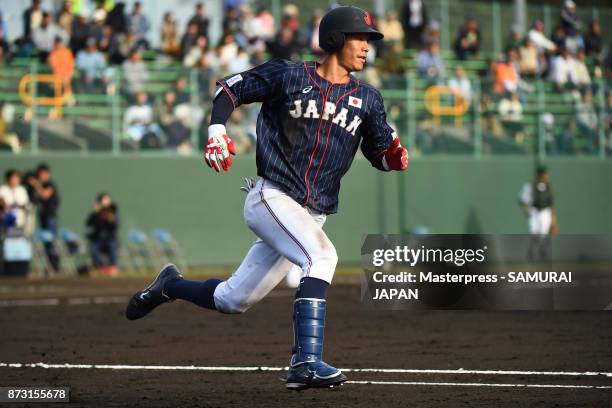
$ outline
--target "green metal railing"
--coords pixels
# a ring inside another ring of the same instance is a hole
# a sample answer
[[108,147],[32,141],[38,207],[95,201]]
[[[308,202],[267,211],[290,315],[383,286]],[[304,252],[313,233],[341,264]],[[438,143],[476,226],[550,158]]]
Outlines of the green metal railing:
[[[482,121],[483,115],[482,97],[491,84],[481,84],[480,78],[472,72],[470,76],[473,90],[472,101],[468,112],[462,117],[463,125],[457,127],[446,124],[443,116],[439,127],[424,127],[432,117],[423,104],[423,97],[427,88],[424,79],[419,78],[412,68],[402,76],[386,76],[390,83],[406,83],[404,88],[388,88],[383,84],[381,89],[388,110],[393,105],[399,106],[401,114],[398,120],[398,133],[405,145],[415,154],[448,153],[470,154],[477,158],[493,153],[487,146],[488,135],[483,133]],[[96,125],[113,138],[108,151],[119,155],[122,151],[122,141],[126,140],[123,117],[127,106],[120,70],[116,69],[109,82],[109,93],[96,95],[76,94],[76,105],[63,107],[64,118],[83,119]],[[550,82],[542,80],[531,82],[534,92],[526,93],[524,102],[526,134],[532,145],[525,144],[523,154],[537,154],[542,161],[547,155],[545,135],[552,131],[543,126],[543,114],[550,113],[558,120],[554,135],[563,130],[559,125],[576,119],[575,102],[569,95],[554,91]],[[25,113],[29,108],[29,115],[23,115],[23,121],[28,123],[30,144],[25,150],[37,154],[41,149],[41,120],[50,110],[35,103],[40,89],[35,82],[29,89],[30,97],[35,102],[28,106],[18,103],[18,110]],[[605,127],[606,112],[605,83],[598,78],[593,87],[596,91],[593,99],[598,119],[596,156],[606,158],[607,131]],[[468,134],[470,139],[462,141],[470,144],[469,151],[458,151],[439,149],[421,149],[423,138],[428,142],[439,130]],[[206,110],[210,108],[209,96],[202,94],[198,80],[198,71],[194,69],[170,75],[171,71],[165,67],[164,77],[175,78],[182,75],[189,81],[189,102]],[[189,128],[189,138],[196,151],[199,143],[202,122]],[[32,62],[28,70],[24,70],[23,74],[41,72],[38,62]],[[157,89],[170,88],[170,81],[159,85]],[[156,97],[163,96],[161,90]]]

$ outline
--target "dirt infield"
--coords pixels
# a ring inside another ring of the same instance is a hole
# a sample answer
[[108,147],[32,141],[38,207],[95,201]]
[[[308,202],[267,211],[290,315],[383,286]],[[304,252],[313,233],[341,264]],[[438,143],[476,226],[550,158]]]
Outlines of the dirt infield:
[[[612,325],[610,313],[460,312],[375,312],[361,310],[359,286],[348,284],[334,285],[330,290],[325,357],[334,365],[349,368],[411,369],[411,372],[347,372],[352,382],[333,390],[309,390],[299,393],[286,391],[280,379],[285,372],[272,370],[287,365],[292,340],[291,315],[293,291],[281,287],[245,314],[229,316],[203,310],[180,301],[164,306],[141,321],[129,322],[122,316],[127,296],[143,284],[143,280],[81,280],[0,283],[0,363],[48,363],[169,366],[164,371],[142,368],[30,368],[0,367],[0,386],[64,385],[72,388],[70,406],[122,407],[139,406],[147,407],[312,406],[386,407],[395,406],[434,407],[495,407],[499,406],[560,407],[612,407],[612,388],[580,388],[587,386],[612,387],[612,376],[584,374],[612,371]],[[270,367],[271,371],[239,371],[245,366]],[[194,364],[207,370],[184,369]],[[547,387],[519,387],[523,385]]]

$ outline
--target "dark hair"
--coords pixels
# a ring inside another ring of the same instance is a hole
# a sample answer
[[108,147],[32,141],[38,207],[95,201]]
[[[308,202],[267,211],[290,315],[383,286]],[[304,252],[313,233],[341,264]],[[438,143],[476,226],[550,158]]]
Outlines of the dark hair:
[[46,163],[40,163],[37,167],[35,173],[38,174],[42,171],[50,171],[50,166]]
[[11,168],[12,169],[8,169],[5,173],[5,181],[7,182],[15,175],[19,175],[20,173],[17,169]]
[[543,165],[541,165],[537,167],[536,174],[539,176],[548,172],[547,167]]
[[106,192],[102,192],[98,194],[96,198],[96,202],[100,203],[99,202],[101,201],[103,197],[108,196],[110,197],[110,194]]

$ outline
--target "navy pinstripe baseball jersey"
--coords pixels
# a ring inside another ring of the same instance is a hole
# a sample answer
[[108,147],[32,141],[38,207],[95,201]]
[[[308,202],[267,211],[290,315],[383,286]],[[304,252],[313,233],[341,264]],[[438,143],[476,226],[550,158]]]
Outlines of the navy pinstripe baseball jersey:
[[393,131],[387,123],[382,97],[374,87],[360,82],[352,76],[347,83],[332,83],[317,74],[315,62],[296,63],[285,60],[275,59],[242,73],[228,76],[217,82],[229,95],[235,107],[254,102],[263,102],[257,121],[257,136],[256,159],[258,175],[274,182],[300,204],[327,214],[336,213],[341,178],[348,170],[360,144],[363,154],[374,166],[382,170],[382,153],[393,141]]

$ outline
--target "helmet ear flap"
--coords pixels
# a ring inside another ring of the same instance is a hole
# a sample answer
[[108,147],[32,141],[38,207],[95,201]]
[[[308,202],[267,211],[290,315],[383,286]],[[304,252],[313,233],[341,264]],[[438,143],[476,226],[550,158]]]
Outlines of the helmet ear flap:
[[325,49],[329,52],[336,52],[342,49],[344,42],[344,33],[336,31],[331,33],[326,40]]

